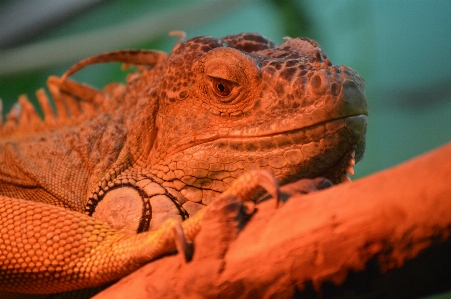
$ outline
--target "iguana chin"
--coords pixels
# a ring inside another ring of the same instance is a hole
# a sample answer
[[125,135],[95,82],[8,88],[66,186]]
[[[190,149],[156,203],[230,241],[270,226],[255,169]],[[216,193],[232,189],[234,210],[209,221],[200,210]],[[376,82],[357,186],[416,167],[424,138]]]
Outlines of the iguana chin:
[[[169,55],[158,51],[132,50],[107,53],[83,60],[68,70],[61,78],[49,77],[48,85],[56,110],[55,114],[44,91],[40,90],[36,93],[45,117],[42,121],[24,95],[7,116],[0,131],[0,290],[28,293],[53,293],[97,286],[119,279],[151,260],[175,249],[175,238],[182,236],[191,241],[202,223],[203,206],[230,193],[250,200],[259,184],[271,189],[271,177],[258,170],[270,172],[281,185],[303,178],[325,177],[335,183],[349,180],[347,174],[353,174],[353,165],[363,157],[368,111],[363,79],[351,68],[332,65],[322,48],[315,41],[305,38],[288,38],[279,46],[255,32],[221,37],[196,37],[184,42],[180,40]],[[90,64],[115,61],[137,66],[138,71],[129,74],[125,85],[112,83],[100,91],[67,79],[71,74]]]

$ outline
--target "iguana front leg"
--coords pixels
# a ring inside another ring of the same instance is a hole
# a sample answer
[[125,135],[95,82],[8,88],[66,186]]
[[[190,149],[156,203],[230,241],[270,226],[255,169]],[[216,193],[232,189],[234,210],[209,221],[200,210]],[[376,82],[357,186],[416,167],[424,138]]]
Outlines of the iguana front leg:
[[[99,286],[118,279],[130,273],[146,263],[164,254],[175,252],[176,246],[177,221],[168,220],[159,230],[131,236],[115,231],[106,224],[85,215],[53,206],[23,200],[0,196],[0,216],[2,220],[0,224],[0,290],[25,293],[54,293]],[[273,197],[278,198],[278,185],[274,178],[263,170],[245,175],[236,181],[230,189],[219,196],[215,201],[220,201],[231,195],[246,200],[255,195],[259,187],[263,186]],[[187,241],[192,242],[200,229],[203,217],[207,207],[191,218],[181,223]]]

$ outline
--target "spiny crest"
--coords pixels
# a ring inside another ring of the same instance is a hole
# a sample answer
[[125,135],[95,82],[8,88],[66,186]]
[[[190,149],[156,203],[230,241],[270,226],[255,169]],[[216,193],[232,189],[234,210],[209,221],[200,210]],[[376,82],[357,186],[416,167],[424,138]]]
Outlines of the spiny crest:
[[47,80],[48,89],[53,99],[53,103],[56,111],[52,108],[51,101],[43,88],[36,91],[36,96],[44,117],[42,120],[33,105],[25,94],[19,96],[18,100],[7,114],[4,122],[0,120],[0,131],[1,135],[23,132],[35,132],[44,129],[51,129],[68,121],[74,121],[78,120],[83,116],[89,116],[95,111],[102,107],[104,103],[109,99],[109,95],[86,85],[79,84],[70,80],[63,80],[57,77],[53,76]]
[[[68,77],[83,68],[92,64],[110,62],[120,62],[126,65],[134,65],[140,70],[158,65],[165,62],[168,58],[168,54],[160,51],[144,50],[124,50],[120,51],[109,52],[84,59],[71,67],[61,77],[51,76],[47,82],[48,89],[53,99],[53,103],[57,113],[55,113],[52,107],[51,102],[46,93],[42,88],[36,92],[36,96],[44,116],[44,120],[40,117],[26,95],[21,95],[3,121],[2,116],[2,103],[0,99],[0,133],[3,135],[21,132],[35,132],[44,129],[50,129],[62,124],[66,124],[69,121],[73,122],[89,116],[105,108],[112,98],[123,95],[125,91],[124,85],[117,83],[113,83],[106,86],[100,91],[85,84],[81,84],[68,79]],[[183,36],[179,35],[182,41]]]

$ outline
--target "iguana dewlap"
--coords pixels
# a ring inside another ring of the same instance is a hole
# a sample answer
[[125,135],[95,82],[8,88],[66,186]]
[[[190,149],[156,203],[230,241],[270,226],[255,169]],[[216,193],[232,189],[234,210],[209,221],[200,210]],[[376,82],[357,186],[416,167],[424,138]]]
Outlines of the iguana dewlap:
[[[287,39],[280,47],[258,34],[248,33],[220,38],[198,37],[177,44],[170,54],[157,51],[121,51],[103,54],[81,61],[60,78],[51,77],[48,82],[56,110],[55,115],[43,90],[36,92],[45,120],[40,119],[24,95],[3,122],[0,132],[0,290],[31,293],[53,293],[102,285],[128,274],[147,262],[175,248],[173,228],[182,220],[187,239],[192,240],[200,224],[202,212],[195,214],[226,190],[238,179],[233,194],[239,194],[254,170],[267,170],[282,184],[305,178],[325,177],[336,183],[348,180],[347,174],[353,174],[353,165],[363,157],[368,112],[363,79],[351,68],[333,65],[316,41],[304,38]],[[137,66],[138,71],[128,74],[126,85],[112,84],[99,91],[66,78],[74,72],[91,63],[117,61]],[[258,178],[251,184],[258,185]]]

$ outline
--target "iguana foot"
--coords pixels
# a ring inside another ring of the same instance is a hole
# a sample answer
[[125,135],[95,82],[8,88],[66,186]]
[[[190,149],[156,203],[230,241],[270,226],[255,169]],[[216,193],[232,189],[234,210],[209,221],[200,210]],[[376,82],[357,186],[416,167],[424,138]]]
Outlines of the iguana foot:
[[[234,201],[238,200],[244,203],[255,200],[262,191],[269,193],[278,203],[280,197],[279,192],[279,186],[276,180],[272,175],[265,171],[261,170],[247,173],[240,177],[232,183],[231,187],[220,195],[208,206],[201,210],[192,217],[186,220],[179,225],[180,222],[170,219],[164,223],[156,233],[161,235],[155,243],[167,243],[164,239],[171,236],[160,232],[167,231],[170,226],[174,233],[172,236],[174,239],[174,243],[168,242],[167,253],[171,251],[171,244],[176,247],[177,251],[183,255],[186,261],[191,260],[192,251],[191,244],[201,229],[205,213],[218,207],[224,204],[223,202]],[[243,204],[240,211],[245,215],[249,216],[254,212],[254,208],[252,204]],[[165,254],[162,250],[161,254]]]
[[231,194],[245,201],[253,200],[254,201],[258,198],[257,196],[264,190],[272,196],[272,198],[276,199],[276,203],[278,204],[280,198],[279,185],[277,181],[269,172],[262,170],[254,171],[245,174],[240,177],[235,181],[233,183],[230,188],[223,193],[223,195]]

